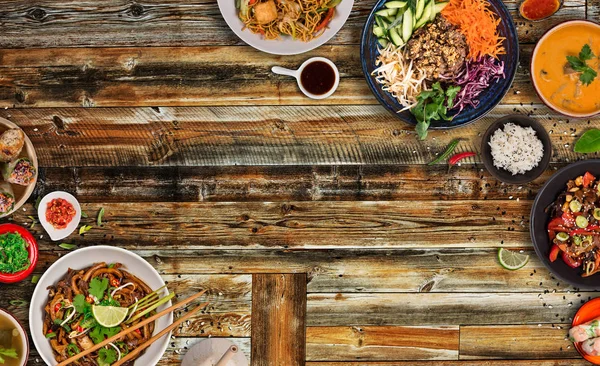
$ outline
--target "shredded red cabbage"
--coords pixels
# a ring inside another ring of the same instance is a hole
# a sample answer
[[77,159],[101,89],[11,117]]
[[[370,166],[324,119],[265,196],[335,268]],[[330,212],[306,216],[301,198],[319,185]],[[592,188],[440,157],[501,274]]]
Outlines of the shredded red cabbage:
[[468,61],[463,69],[453,81],[453,84],[462,87],[455,100],[453,109],[458,109],[459,114],[465,107],[470,106],[476,109],[480,102],[477,97],[493,83],[505,78],[504,67],[504,62],[497,62],[492,56],[485,56],[475,61]]

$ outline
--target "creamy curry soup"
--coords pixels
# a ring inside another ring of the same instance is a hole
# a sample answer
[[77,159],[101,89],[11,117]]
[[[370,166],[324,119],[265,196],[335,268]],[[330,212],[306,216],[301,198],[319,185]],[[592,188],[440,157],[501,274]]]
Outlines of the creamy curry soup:
[[558,111],[572,116],[587,116],[592,115],[600,111],[600,74],[588,85],[584,85],[580,79],[581,73],[574,71],[567,60],[567,56],[578,56],[585,44],[589,45],[594,55],[591,60],[587,60],[587,65],[599,73],[600,39],[600,25],[588,22],[572,22],[550,31],[538,44],[532,60],[532,76],[538,92],[549,105]]

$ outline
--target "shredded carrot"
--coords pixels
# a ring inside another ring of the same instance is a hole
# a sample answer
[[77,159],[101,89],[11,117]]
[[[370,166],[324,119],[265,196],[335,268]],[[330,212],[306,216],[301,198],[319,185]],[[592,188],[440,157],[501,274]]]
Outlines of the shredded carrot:
[[469,47],[469,59],[476,60],[486,55],[496,58],[499,54],[504,54],[505,50],[502,44],[505,38],[498,35],[497,27],[501,20],[490,8],[489,3],[485,0],[450,0],[449,4],[443,9],[442,14],[449,22],[458,27],[465,36]]

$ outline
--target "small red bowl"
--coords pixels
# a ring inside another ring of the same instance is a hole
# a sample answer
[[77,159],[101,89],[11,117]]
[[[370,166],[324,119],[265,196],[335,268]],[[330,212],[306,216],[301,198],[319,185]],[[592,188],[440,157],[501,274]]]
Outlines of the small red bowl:
[[[582,324],[600,317],[600,297],[591,300],[585,303],[577,312],[573,319],[572,326],[576,326]],[[583,358],[595,365],[600,365],[600,356],[593,356],[586,354],[583,350],[581,346],[581,342],[577,342],[579,343],[574,343],[574,346]]]
[[38,257],[38,246],[36,241],[32,234],[26,229],[18,225],[8,223],[0,225],[0,235],[7,233],[17,233],[21,235],[28,245],[27,249],[29,254],[30,266],[26,269],[12,274],[0,273],[0,283],[14,283],[22,281],[32,273],[37,263]]

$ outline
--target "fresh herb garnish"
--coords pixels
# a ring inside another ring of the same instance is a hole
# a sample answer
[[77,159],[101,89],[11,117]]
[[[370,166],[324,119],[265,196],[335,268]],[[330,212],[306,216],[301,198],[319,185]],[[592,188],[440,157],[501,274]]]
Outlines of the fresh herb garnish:
[[45,337],[48,339],[56,337],[56,333],[52,332],[51,333],[47,333]]
[[449,121],[453,118],[447,115],[447,112],[453,107],[454,99],[460,90],[460,86],[451,86],[444,90],[439,82],[437,82],[432,85],[432,90],[422,91],[417,97],[417,105],[411,109],[411,112],[415,117],[417,121],[416,131],[420,140],[424,140],[426,138],[428,129],[432,120],[444,120]]
[[60,245],[59,243],[59,247],[67,250],[72,250],[77,248],[77,245],[65,243],[61,243]]
[[103,207],[99,210],[97,217],[97,226],[102,226],[102,221],[104,214],[105,211]]
[[66,349],[67,353],[70,356],[68,357],[72,357],[79,353],[80,353],[80,351],[77,345],[73,343],[69,343],[69,344]]
[[41,198],[39,195],[36,199],[34,206],[34,207],[37,212],[40,202],[41,202]]
[[574,151],[578,153],[592,153],[600,151],[600,129],[591,129],[587,131],[579,138],[574,147]]
[[585,44],[579,54],[578,57],[574,56],[568,56],[566,57],[572,69],[580,73],[579,80],[585,85],[589,85],[596,78],[597,74],[596,70],[589,66],[586,61],[590,60],[595,56],[592,51],[590,46],[587,44]]
[[73,304],[77,312],[83,314],[86,312],[86,308],[90,306],[90,304],[86,302],[85,297],[83,294],[77,294],[73,299]]
[[12,348],[9,349],[0,347],[0,364],[4,364],[5,363],[5,359],[2,357],[7,357],[14,358],[14,359],[18,358],[18,353],[17,355],[16,349]]
[[109,366],[116,361],[117,361],[117,353],[114,349],[110,348],[103,348],[99,350],[98,355],[98,359],[97,359],[99,366]]
[[98,344],[111,337],[117,334],[122,330],[120,326],[118,326],[111,328],[107,328],[100,325],[96,325],[89,333],[90,337],[95,344]]
[[40,278],[40,276],[38,275],[33,275],[31,281],[32,284],[37,284]]
[[89,294],[93,296],[98,300],[102,300],[104,296],[104,293],[108,287],[108,282],[109,282],[107,278],[103,278],[101,279],[97,277],[94,277],[91,281],[89,287]]
[[79,230],[79,234],[82,235],[86,233],[92,229],[93,227],[90,225],[82,225]]
[[6,233],[0,236],[0,272],[11,274],[27,269],[30,265],[29,254],[27,250],[27,244],[21,235],[14,233]]
[[14,306],[19,307],[26,306],[30,303],[26,300],[23,300],[19,299],[17,300],[11,300],[9,303]]

